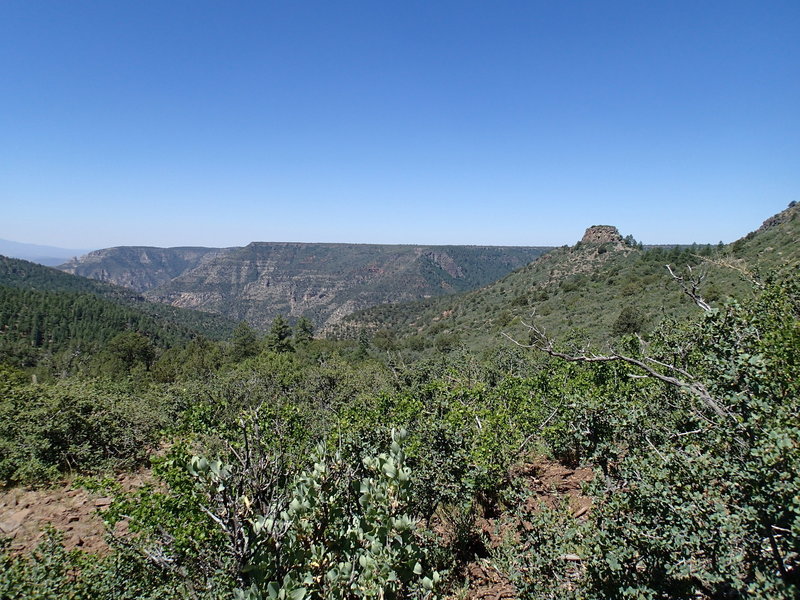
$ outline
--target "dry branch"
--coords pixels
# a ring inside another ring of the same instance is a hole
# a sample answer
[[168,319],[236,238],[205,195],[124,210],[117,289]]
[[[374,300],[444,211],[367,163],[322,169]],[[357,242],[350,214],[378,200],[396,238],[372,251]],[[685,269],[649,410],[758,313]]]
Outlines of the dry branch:
[[687,269],[689,273],[689,280],[676,274],[668,263],[666,267],[672,277],[681,287],[684,292],[703,310],[707,312],[711,310],[711,306],[703,299],[699,292],[700,285],[705,278],[705,274],[701,274],[692,279],[692,267],[687,264]]
[[[731,417],[730,413],[723,408],[712,396],[705,386],[701,383],[696,381],[685,381],[672,376],[661,373],[642,360],[621,354],[615,353],[600,355],[583,351],[578,354],[569,354],[555,350],[553,340],[544,335],[542,331],[533,325],[523,323],[534,335],[538,342],[533,344],[523,344],[504,332],[504,336],[515,344],[521,347],[534,349],[569,362],[597,363],[602,362],[623,362],[637,367],[645,372],[647,376],[677,388],[682,389],[696,396],[709,408],[720,417]],[[645,358],[644,361],[649,361],[691,379],[690,375],[680,368],[652,359]]]

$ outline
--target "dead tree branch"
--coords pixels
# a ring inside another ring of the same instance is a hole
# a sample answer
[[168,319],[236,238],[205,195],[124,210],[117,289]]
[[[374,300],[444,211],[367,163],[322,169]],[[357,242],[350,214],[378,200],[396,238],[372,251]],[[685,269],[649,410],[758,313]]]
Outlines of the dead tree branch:
[[764,289],[764,284],[755,272],[748,268],[744,260],[731,257],[721,257],[715,258],[698,255],[695,256],[705,263],[720,268],[731,270],[738,274],[741,279],[749,283],[754,287],[758,289]]
[[673,279],[680,285],[682,289],[702,310],[707,312],[711,310],[711,306],[703,299],[699,292],[700,285],[705,278],[704,273],[692,278],[692,267],[687,264],[687,269],[689,273],[689,279],[683,277],[676,274],[672,269],[671,265],[667,264],[666,267]]
[[[702,383],[695,381],[685,381],[672,376],[661,373],[642,360],[617,353],[602,355],[582,351],[578,354],[568,354],[555,349],[553,340],[547,337],[536,326],[523,323],[534,335],[539,343],[527,344],[522,344],[504,332],[503,335],[513,343],[521,347],[534,349],[569,362],[599,363],[604,362],[623,362],[634,366],[645,372],[647,376],[677,388],[688,392],[700,399],[702,403],[720,417],[731,417],[730,413],[723,408],[713,397]],[[653,360],[652,362],[688,377],[688,373],[677,367]]]

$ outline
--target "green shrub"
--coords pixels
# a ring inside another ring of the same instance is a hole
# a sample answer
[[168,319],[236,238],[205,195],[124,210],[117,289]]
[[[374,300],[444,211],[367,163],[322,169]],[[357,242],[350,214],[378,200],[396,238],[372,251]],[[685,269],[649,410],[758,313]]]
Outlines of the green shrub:
[[[339,456],[327,457],[321,445],[312,458],[313,468],[300,473],[286,494],[277,493],[257,512],[248,510],[252,505],[248,497],[240,496],[231,504],[227,487],[236,481],[235,468],[198,457],[192,459],[189,470],[198,477],[217,512],[216,519],[227,532],[233,551],[238,553],[243,566],[239,574],[243,586],[237,593],[238,598],[275,598],[295,600],[306,598],[402,598],[431,596],[439,577],[436,572],[425,575],[425,553],[418,543],[415,516],[409,513],[411,472],[405,464],[405,454],[399,445],[406,433],[393,433],[389,453],[363,459],[367,474],[354,487],[351,476],[353,472]],[[235,519],[230,506],[241,505],[241,515]]]
[[[576,582],[580,595],[593,598],[671,598],[676,599],[752,597],[757,598],[797,597],[800,562],[800,383],[800,294],[796,282],[769,287],[747,306],[732,304],[708,312],[695,326],[680,330],[662,329],[638,359],[654,370],[650,373],[626,361],[572,364],[575,375],[556,394],[577,386],[583,393],[569,396],[569,407],[556,416],[558,434],[548,438],[560,452],[568,439],[578,450],[578,458],[596,463],[602,473],[590,486],[595,503],[587,526],[559,526],[563,539],[547,542],[564,545],[570,536],[580,537],[583,574]],[[506,562],[509,573],[539,573],[543,558],[524,555]],[[556,593],[569,597],[570,587],[562,582]]]
[[116,384],[70,380],[51,385],[19,384],[10,385],[6,379],[4,395],[0,398],[0,480],[12,483],[26,483],[49,480],[63,472],[87,472],[113,468],[131,467],[145,461],[150,451],[158,442],[161,430],[172,418],[173,408],[170,396],[147,392],[139,394]]

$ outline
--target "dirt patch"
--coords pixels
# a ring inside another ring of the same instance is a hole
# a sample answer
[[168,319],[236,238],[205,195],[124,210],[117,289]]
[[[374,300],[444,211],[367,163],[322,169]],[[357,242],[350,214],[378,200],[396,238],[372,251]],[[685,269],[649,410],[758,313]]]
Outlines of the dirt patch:
[[[64,534],[64,545],[68,550],[79,548],[88,552],[107,552],[108,547],[105,541],[105,528],[100,513],[111,505],[113,498],[73,487],[70,482],[63,482],[57,485],[41,489],[19,487],[0,489],[0,536],[11,538],[10,552],[26,552],[32,550],[42,539],[48,524]],[[123,490],[131,490],[141,486],[150,479],[150,473],[144,471],[136,473],[121,475],[116,479]]]
[[469,562],[466,566],[466,572],[470,587],[465,597],[470,600],[511,600],[517,598],[516,588],[487,560]]
[[589,510],[591,506],[591,499],[582,493],[582,485],[593,479],[593,473],[590,468],[584,467],[572,469],[556,462],[544,459],[540,459],[533,462],[520,465],[512,471],[512,477],[522,477],[533,494],[528,508],[535,508],[539,503],[543,503],[551,508],[555,508],[558,501],[566,498],[575,518],[583,517]]
[[[105,529],[100,513],[111,504],[113,498],[74,488],[68,481],[46,489],[14,488],[0,490],[0,536],[11,537],[11,552],[24,552],[33,549],[41,540],[44,528],[49,524],[64,533],[64,544],[67,549],[77,548],[90,552],[106,552]],[[504,508],[497,504],[488,504],[481,508],[475,523],[475,551],[470,560],[465,560],[456,577],[463,585],[452,597],[461,600],[510,600],[517,597],[516,589],[492,564],[486,548],[497,547],[504,534]],[[527,508],[535,510],[541,502],[553,507],[560,499],[567,498],[575,518],[585,518],[591,508],[591,499],[581,493],[581,485],[594,477],[590,468],[573,469],[547,459],[537,459],[517,466],[510,473],[512,477],[521,479],[532,495]],[[138,473],[121,475],[116,479],[123,490],[129,491],[153,482],[149,472],[143,471]],[[452,541],[453,531],[439,519],[435,518],[429,525],[447,546]]]
[[[530,511],[538,510],[542,503],[553,508],[566,497],[573,515],[577,519],[585,519],[591,508],[591,498],[582,494],[582,485],[593,479],[593,471],[588,468],[570,468],[556,462],[542,458],[538,458],[533,461],[521,464],[513,468],[510,474],[514,479],[521,479],[522,483],[531,493],[526,509]],[[466,583],[461,592],[453,596],[467,600],[509,600],[517,597],[516,588],[485,558],[476,558],[465,563],[459,575]],[[504,508],[496,504],[482,507],[482,514],[475,520],[475,527],[486,547],[496,548],[507,534],[513,534],[513,530],[508,532],[509,523],[504,518]]]

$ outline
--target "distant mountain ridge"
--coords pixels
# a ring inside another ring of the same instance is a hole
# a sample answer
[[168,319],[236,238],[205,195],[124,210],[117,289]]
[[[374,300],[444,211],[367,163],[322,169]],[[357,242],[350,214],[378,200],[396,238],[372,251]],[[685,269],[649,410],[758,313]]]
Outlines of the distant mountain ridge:
[[32,244],[0,239],[0,255],[16,258],[48,266],[55,266],[61,264],[68,259],[85,254],[89,251],[85,249],[69,249],[46,245]]
[[57,268],[68,273],[129,288],[139,292],[143,292],[167,282],[206,261],[237,248],[177,247],[166,248],[142,246],[121,246],[92,251],[85,255],[73,258],[66,263],[60,264]]
[[294,318],[305,316],[312,319],[318,328],[326,329],[354,311],[378,304],[407,301],[465,291],[484,285],[530,262],[551,248],[545,247],[448,246],[254,242],[242,248],[164,248],[122,247],[99,250],[58,267],[68,272],[142,290],[147,298],[175,306],[212,312],[237,320],[244,320],[264,330],[279,313]]

